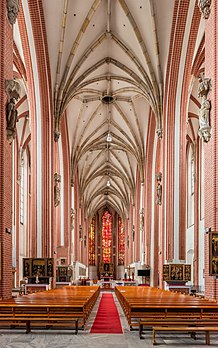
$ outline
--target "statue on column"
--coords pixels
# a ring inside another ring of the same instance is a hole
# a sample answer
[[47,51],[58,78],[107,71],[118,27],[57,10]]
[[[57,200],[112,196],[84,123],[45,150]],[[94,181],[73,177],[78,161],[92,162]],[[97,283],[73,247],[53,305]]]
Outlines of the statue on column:
[[144,227],[144,209],[143,207],[140,211],[140,229],[143,233]]
[[199,81],[200,82],[198,90],[198,97],[201,98],[201,106],[199,110],[199,128],[198,133],[200,137],[201,138],[202,138],[204,142],[208,142],[210,140],[211,136],[210,115],[211,103],[209,99],[207,97],[209,92],[211,88],[211,79],[203,77],[205,76],[201,74]]
[[200,10],[202,14],[204,19],[208,19],[211,11],[210,7],[211,5],[211,0],[198,0],[198,5]]
[[60,135],[60,120],[58,116],[55,116],[55,123],[54,138],[55,142],[58,142]]
[[129,248],[129,236],[127,236],[127,248]]
[[133,224],[132,229],[132,240],[134,243],[135,237],[135,227]]
[[75,215],[75,211],[72,207],[71,210],[71,215],[70,213],[71,217],[71,228],[73,231],[74,227],[74,223]]
[[157,205],[161,205],[162,203],[162,186],[161,182],[162,178],[162,173],[160,172],[156,174],[156,179],[157,183],[156,190],[156,203]]
[[56,174],[55,172],[54,177],[55,184],[54,189],[54,204],[56,208],[60,203],[60,190],[61,174],[60,176],[57,172]]
[[19,0],[6,0],[7,13],[8,19],[11,25],[15,24],[19,11]]
[[6,106],[6,125],[7,141],[11,144],[16,134],[16,124],[18,120],[18,113],[16,107],[16,102],[20,97],[20,86],[18,82],[14,80],[6,80],[5,84],[5,88],[8,99]]

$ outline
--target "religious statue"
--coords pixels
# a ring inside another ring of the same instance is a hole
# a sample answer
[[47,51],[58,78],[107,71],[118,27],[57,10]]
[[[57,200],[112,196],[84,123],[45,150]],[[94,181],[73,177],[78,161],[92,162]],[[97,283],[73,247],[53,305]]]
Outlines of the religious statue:
[[74,225],[75,215],[75,211],[72,207],[71,209],[71,213],[70,211],[71,219],[71,227],[73,231],[74,229]]
[[133,224],[132,229],[132,240],[134,243],[135,237],[135,227]]
[[5,89],[8,97],[8,101],[6,105],[6,127],[7,139],[9,143],[10,144],[11,144],[16,134],[16,124],[18,120],[18,113],[16,107],[16,101],[19,99],[20,95],[20,86],[18,82],[14,80],[6,80],[5,85]]
[[156,131],[156,133],[159,139],[162,139],[163,135],[163,129],[162,128],[158,128]]
[[157,205],[161,205],[162,203],[162,187],[161,183],[162,177],[162,173],[160,172],[156,174],[157,187],[156,188],[156,203]]
[[60,188],[61,176],[57,173],[55,173],[54,176],[55,183],[54,190],[54,204],[56,208],[60,203]]
[[209,78],[205,78],[203,74],[198,81],[200,82],[198,90],[198,97],[201,98],[201,107],[199,110],[199,129],[198,133],[201,138],[202,138],[204,142],[208,142],[210,140],[211,136],[210,115],[211,103],[207,96],[211,88],[211,81]]
[[210,7],[211,5],[211,0],[198,0],[198,5],[200,10],[202,14],[204,19],[208,19],[211,11]]
[[82,229],[82,225],[79,225],[79,240],[82,241],[83,237],[82,239],[82,234],[83,230]]
[[11,98],[9,102],[7,103],[6,108],[6,114],[7,128],[13,130],[15,129],[17,120],[18,113],[15,106],[16,101],[15,98]]
[[7,13],[8,19],[11,25],[15,24],[19,11],[19,0],[7,0],[6,3],[7,9]]
[[55,115],[55,123],[54,138],[55,142],[58,142],[60,135],[60,121],[59,117]]
[[144,229],[144,209],[143,207],[140,211],[140,230],[143,231]]

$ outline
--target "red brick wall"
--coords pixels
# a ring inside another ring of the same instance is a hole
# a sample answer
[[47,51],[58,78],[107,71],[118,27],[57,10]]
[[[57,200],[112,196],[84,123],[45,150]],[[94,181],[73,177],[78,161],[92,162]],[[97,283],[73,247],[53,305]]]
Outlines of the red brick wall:
[[164,105],[164,123],[165,127],[164,138],[164,149],[165,153],[163,154],[166,164],[164,165],[164,169],[166,184],[166,188],[165,192],[167,205],[166,206],[166,259],[174,259],[174,168],[175,164],[174,157],[175,131],[175,116],[176,98],[179,69],[185,30],[187,16],[189,5],[189,1],[175,1],[175,2],[172,26],[171,37],[169,51],[165,86]]
[[154,145],[155,129],[156,125],[154,113],[150,109],[148,128],[148,135],[146,149],[146,153],[145,176],[145,184],[144,191],[145,189],[144,198],[144,224],[146,233],[145,236],[145,244],[144,248],[145,254],[145,264],[150,265],[151,261],[151,225],[152,203],[152,171],[153,155]]
[[[182,94],[181,101],[180,134],[180,192],[183,192],[184,194],[180,196],[179,207],[180,205],[180,216],[179,247],[179,259],[186,260],[186,207],[187,202],[186,195],[186,183],[187,179],[186,174],[186,141],[187,127],[186,123],[187,117],[187,105],[188,101],[189,87],[191,79],[191,75],[192,63],[200,21],[200,12],[197,3],[195,5],[190,31],[185,64],[184,69],[183,77]],[[198,220],[195,220],[195,229],[196,241],[198,238]],[[195,258],[198,258],[198,256],[195,252]],[[195,191],[195,198],[197,195],[197,191]],[[198,272],[195,272],[195,276],[197,276]],[[198,186],[196,185],[196,189],[198,190]],[[196,245],[195,251],[198,249]],[[196,271],[197,271],[197,267],[195,267]]]
[[[26,68],[27,80],[28,94],[30,111],[31,125],[31,184],[31,194],[30,219],[29,223],[31,227],[31,235],[29,249],[29,257],[36,257],[37,255],[36,247],[37,241],[36,242],[37,224],[37,184],[36,186],[37,178],[37,155],[36,130],[37,126],[36,117],[36,112],[34,83],[34,79],[32,65],[30,50],[29,45],[26,25],[23,10],[21,2],[20,5],[20,9],[18,19],[18,23],[23,51],[25,64]],[[19,195],[19,192],[16,193]],[[19,236],[16,237],[19,238]]]
[[0,251],[1,265],[0,298],[11,298],[12,280],[12,235],[5,232],[7,227],[12,230],[12,150],[12,146],[7,143],[6,138],[6,124],[5,107],[7,99],[5,92],[5,80],[14,78],[12,69],[13,65],[13,49],[12,29],[6,17],[6,5],[4,0],[0,4],[0,16],[1,20],[0,27],[0,39],[1,43],[0,58],[0,104],[0,113],[1,117],[0,128],[0,239]]
[[42,257],[47,257],[53,254],[49,247],[51,243],[51,234],[53,230],[52,226],[54,206],[53,201],[53,146],[54,142],[53,133],[53,118],[51,97],[52,99],[51,83],[47,43],[44,15],[42,9],[42,4],[41,0],[32,0],[28,2],[29,10],[32,26],[37,63],[40,93],[41,111],[41,121],[42,143],[41,149],[42,163],[42,207],[40,207],[42,210]]
[[[211,115],[212,137],[208,144],[204,144],[205,160],[205,228],[210,228],[213,230],[218,230],[218,152],[218,121],[217,117],[218,107],[218,67],[217,63],[218,59],[218,5],[217,1],[213,1],[211,7],[211,13],[209,19],[205,21],[205,76],[212,78],[212,89],[209,96],[211,100]],[[206,296],[218,299],[218,280],[211,276],[209,276],[209,263],[208,240],[208,234],[205,237],[205,290]]]

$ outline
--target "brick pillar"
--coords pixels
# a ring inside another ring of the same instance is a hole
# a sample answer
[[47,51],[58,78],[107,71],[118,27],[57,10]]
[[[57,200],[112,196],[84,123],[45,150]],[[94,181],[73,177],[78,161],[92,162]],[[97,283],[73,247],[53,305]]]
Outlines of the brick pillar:
[[[205,228],[211,228],[213,232],[218,230],[218,152],[218,120],[217,116],[218,110],[218,67],[217,63],[218,59],[218,5],[217,1],[212,1],[210,18],[205,21],[205,76],[212,79],[212,90],[208,97],[211,99],[211,115],[212,137],[208,144],[204,143],[205,163],[204,162],[205,178]],[[205,237],[205,290],[206,296],[218,299],[218,280],[211,276],[209,276],[209,264],[208,241],[208,233]]]
[[6,16],[6,1],[0,1],[0,16],[1,20],[0,25],[0,93],[0,113],[1,117],[0,126],[0,298],[6,299],[11,297],[12,283],[12,236],[10,233],[6,233],[6,228],[12,230],[12,189],[11,191],[12,183],[12,146],[7,143],[6,136],[6,124],[5,107],[7,99],[5,92],[5,79],[13,79],[13,49],[12,26],[10,25]]
[[144,208],[145,216],[144,220],[145,232],[145,237],[144,241],[145,243],[144,247],[145,253],[145,264],[150,265],[151,263],[151,224],[152,218],[151,220],[152,212],[152,164],[153,160],[154,142],[156,124],[154,115],[152,111],[150,111],[149,120],[148,133],[146,149],[146,153],[145,174],[145,181],[144,204]]

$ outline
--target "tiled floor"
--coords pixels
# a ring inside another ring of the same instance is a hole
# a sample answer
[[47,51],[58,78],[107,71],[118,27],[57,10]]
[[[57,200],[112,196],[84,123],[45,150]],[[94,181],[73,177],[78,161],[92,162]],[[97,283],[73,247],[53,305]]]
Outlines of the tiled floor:
[[[149,348],[153,347],[151,336],[151,332],[146,333],[144,340],[140,340],[139,337],[138,331],[130,331],[124,315],[116,298],[115,299],[118,308],[124,333],[122,335],[118,334],[90,334],[89,332],[95,317],[100,299],[97,302],[91,314],[84,331],[79,331],[77,336],[67,331],[60,334],[55,331],[48,331],[44,332],[34,331],[30,334],[26,335],[23,331],[14,331],[9,333],[7,332],[0,331],[0,348]],[[157,335],[157,341],[159,346],[167,348],[184,347],[190,347],[195,348],[206,347],[204,335],[199,334],[197,340],[193,340],[186,334],[182,334],[178,336],[175,334],[167,334],[163,334]],[[218,347],[218,334],[216,335],[212,335],[210,348]]]

